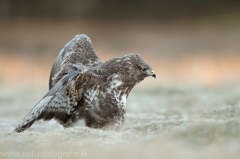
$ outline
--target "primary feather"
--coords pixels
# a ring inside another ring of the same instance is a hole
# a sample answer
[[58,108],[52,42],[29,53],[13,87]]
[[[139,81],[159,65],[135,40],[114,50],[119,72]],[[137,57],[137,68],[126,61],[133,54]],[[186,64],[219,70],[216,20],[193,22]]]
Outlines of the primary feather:
[[86,126],[94,128],[102,128],[108,125],[115,129],[119,128],[123,124],[126,105],[126,100],[130,92],[134,86],[148,76],[156,77],[156,75],[148,64],[144,61],[140,55],[136,54],[129,54],[111,59],[105,62],[102,62],[95,53],[93,46],[89,38],[85,34],[75,36],[62,50],[54,63],[50,76],[49,85],[50,90],[33,108],[25,117],[15,130],[17,132],[21,132],[28,128],[36,121],[41,119],[46,120],[54,119],[64,127],[68,127],[73,125],[80,119],[85,120]]

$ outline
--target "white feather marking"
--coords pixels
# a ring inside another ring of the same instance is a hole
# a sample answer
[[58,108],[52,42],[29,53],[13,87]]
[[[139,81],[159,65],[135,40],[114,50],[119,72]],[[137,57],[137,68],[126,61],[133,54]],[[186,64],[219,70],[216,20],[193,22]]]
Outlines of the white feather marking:
[[117,74],[112,77],[112,81],[110,81],[110,86],[111,87],[107,88],[108,93],[109,93],[115,88],[119,87],[122,83],[119,79],[118,81],[119,77],[119,75]]
[[123,109],[127,108],[126,107],[126,95],[124,94],[121,99],[120,104],[121,104]]

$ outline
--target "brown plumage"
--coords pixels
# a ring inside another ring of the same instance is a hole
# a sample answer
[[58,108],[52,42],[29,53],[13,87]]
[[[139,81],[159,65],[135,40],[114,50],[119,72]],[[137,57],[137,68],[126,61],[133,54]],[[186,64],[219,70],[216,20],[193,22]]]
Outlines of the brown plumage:
[[53,66],[50,77],[49,86],[49,91],[32,109],[14,131],[21,132],[28,128],[36,121],[41,119],[46,121],[49,120],[54,119],[64,127],[68,127],[73,125],[79,120],[85,120],[86,126],[94,128],[101,128],[109,126],[113,129],[117,129],[123,124],[126,105],[126,100],[130,92],[134,86],[148,76],[156,77],[156,75],[148,64],[144,61],[140,55],[132,53],[124,56],[116,57],[105,62],[102,62],[96,54],[89,38],[85,34],[75,36],[70,42],[69,41],[60,53]]

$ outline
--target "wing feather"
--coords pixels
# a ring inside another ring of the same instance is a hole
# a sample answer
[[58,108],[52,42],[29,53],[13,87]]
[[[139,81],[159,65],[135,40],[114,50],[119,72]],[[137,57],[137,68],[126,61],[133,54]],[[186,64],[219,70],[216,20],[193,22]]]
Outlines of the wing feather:
[[50,76],[49,85],[49,89],[51,89],[54,85],[57,82],[53,82],[54,80],[56,81],[56,79],[54,77],[58,72],[64,69],[68,69],[69,64],[70,65],[74,65],[75,64],[80,66],[89,67],[96,64],[102,63],[102,62],[99,58],[95,52],[94,48],[90,39],[87,35],[83,34],[79,34],[81,35],[77,35],[70,41],[69,41],[61,51],[58,56],[52,68]]
[[[85,72],[83,73],[78,72],[80,71],[73,71],[65,76],[55,84],[53,88],[39,101],[25,117],[15,130],[17,132],[21,132],[28,128],[36,121],[41,119],[44,120],[49,120],[53,118],[55,118],[58,122],[63,123],[67,120],[67,118],[75,109],[78,103],[82,96],[80,91],[78,90],[83,90],[83,88],[77,88],[74,86],[86,87],[88,82],[92,79],[90,77],[89,79],[89,74]],[[84,83],[80,83],[76,84],[76,82],[82,82]],[[82,80],[86,78],[87,80]]]

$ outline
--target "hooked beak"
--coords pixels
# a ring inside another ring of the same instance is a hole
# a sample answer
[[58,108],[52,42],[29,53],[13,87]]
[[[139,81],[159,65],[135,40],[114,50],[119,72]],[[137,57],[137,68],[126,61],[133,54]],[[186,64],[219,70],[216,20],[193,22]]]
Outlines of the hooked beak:
[[151,71],[152,75],[151,76],[155,78],[156,78],[156,74],[153,70]]
[[147,74],[149,76],[151,76],[155,78],[156,78],[156,73],[152,70],[148,70],[144,73]]

